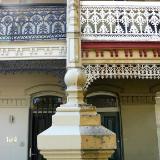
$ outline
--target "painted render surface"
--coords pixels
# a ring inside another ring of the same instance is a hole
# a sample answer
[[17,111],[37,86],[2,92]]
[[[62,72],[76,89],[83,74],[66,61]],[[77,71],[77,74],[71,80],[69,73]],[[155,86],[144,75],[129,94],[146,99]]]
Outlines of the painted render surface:
[[[17,160],[27,160],[27,146],[26,142],[28,142],[28,115],[29,105],[23,103],[17,107],[14,102],[7,102],[11,104],[10,105],[4,102],[2,104],[2,99],[8,99],[21,98],[26,96],[25,90],[29,88],[34,88],[27,91],[30,95],[32,92],[36,93],[40,91],[45,94],[51,89],[46,86],[40,87],[43,84],[58,84],[58,82],[53,75],[41,74],[36,74],[32,73],[28,74],[9,74],[5,75],[1,74],[0,79],[0,96],[1,94],[0,103],[0,126],[3,126],[3,130],[1,130],[0,134],[1,136],[0,141],[6,144],[6,145],[1,145],[0,148],[4,151],[1,153],[8,153],[9,150],[11,154],[0,154],[0,160],[2,155],[4,160],[12,160],[11,157],[13,153]],[[122,120],[123,139],[124,145],[124,154],[125,160],[157,160],[156,157],[158,155],[157,146],[156,126],[155,119],[155,113],[154,104],[150,104],[148,105],[144,104],[136,105],[138,104],[131,105],[127,105],[121,104]],[[121,81],[105,81],[106,91],[108,86],[117,86],[125,87],[126,92],[129,94],[136,91],[140,93],[141,92],[148,92],[147,86],[153,85],[157,83],[156,81],[140,81],[133,83],[133,81],[128,81],[128,83]],[[20,143],[14,144],[9,144],[4,142],[7,135],[10,136],[8,134],[9,132],[11,136],[18,135],[25,141],[25,147],[20,147]],[[16,114],[15,124],[10,124],[8,118],[11,113]],[[64,94],[64,92],[61,88],[57,88],[53,87],[52,90],[57,94],[59,93]],[[15,133],[11,132],[13,126],[18,127],[15,129]],[[105,88],[99,86],[96,90],[101,90]],[[17,151],[12,147],[14,145],[17,147]],[[95,86],[91,86],[93,91],[94,87]],[[118,90],[109,89],[112,91]],[[11,147],[6,148],[7,145]],[[20,152],[24,154],[19,154]]]
[[[152,89],[152,86],[156,86],[156,84],[158,84],[158,80],[122,80],[97,80],[97,82],[91,84],[88,89],[87,93],[90,93],[98,91],[109,91],[115,93],[119,93],[120,97],[121,116],[122,122],[122,133],[124,149],[124,159],[127,160],[149,160],[153,159],[154,160],[158,160],[158,153],[157,134],[157,130],[155,112],[155,102],[151,102],[150,99],[147,103],[144,97],[140,100],[141,99],[134,99],[148,94]],[[122,98],[124,96],[129,97],[129,99],[126,98],[124,101]],[[158,90],[158,85],[157,87]]]
[[[11,74],[5,75],[1,74],[0,79],[1,83],[0,84],[0,96],[1,94],[0,101],[0,126],[2,127],[0,133],[0,159],[11,160],[27,160],[28,158],[28,140],[29,136],[28,134],[29,126],[28,121],[29,123],[29,111],[30,103],[32,96],[36,96],[45,94],[58,95],[63,97],[64,91],[62,92],[61,87],[55,86],[58,85],[57,79],[53,76],[45,74]],[[11,119],[13,118],[13,122],[11,122],[12,120]],[[34,93],[34,95],[30,94]]]
[[[29,96],[39,95],[43,94],[44,95],[50,93],[63,96],[65,95],[64,91],[61,87],[57,87],[59,84],[58,80],[52,75],[42,74],[35,74],[32,73],[28,74],[14,74],[0,75],[0,126],[4,126],[3,131],[0,132],[0,140],[4,145],[0,146],[2,154],[0,154],[0,159],[11,160],[27,160],[27,152],[28,130],[28,109],[29,105],[28,100],[31,100]],[[154,105],[140,104],[127,105],[121,104],[122,112],[122,121],[124,148],[124,154],[125,160],[158,160],[157,155],[158,157],[157,140],[155,118],[155,110]],[[152,82],[154,86],[157,82],[157,80],[148,82],[146,81],[138,81],[142,83],[133,83],[129,81],[122,83],[116,80],[114,86],[114,91],[116,94],[119,86],[124,88],[126,94],[131,93],[129,94],[135,93],[133,94],[142,93],[140,94],[148,93],[149,88],[148,90],[147,86],[151,86]],[[17,0],[13,2],[12,0],[6,0],[8,1],[1,0],[0,3],[3,4],[14,4],[35,3],[44,3],[44,0],[30,0],[26,1],[22,0]],[[16,115],[14,124],[9,124],[9,118],[10,114]],[[45,3],[52,3],[56,2],[56,0],[46,0]],[[17,103],[20,102],[14,99],[18,99],[19,98],[22,100],[17,108]],[[105,83],[104,86],[111,86],[114,84],[110,83]],[[16,139],[13,139],[14,143],[8,143],[9,141],[12,142],[11,136]],[[62,0],[58,3],[63,3],[66,1]],[[15,133],[17,135],[18,139],[14,137]],[[97,87],[97,92],[101,88]],[[13,128],[15,132],[11,132]],[[51,88],[46,86],[53,86]],[[113,60],[112,63],[116,63]],[[111,88],[110,91],[113,91]],[[101,60],[99,63],[103,61]]]
[[[28,158],[28,115],[28,111],[29,111],[28,107],[20,106],[19,107],[15,106],[10,106],[4,107],[6,106],[0,106],[0,124],[1,128],[0,135],[0,159],[3,160],[27,160]],[[13,116],[13,122],[11,122],[11,116]]]
[[155,118],[155,112],[154,105],[150,105],[142,104],[140,105],[123,105],[121,110],[122,118],[123,133],[124,151],[124,158],[127,160],[158,160],[157,139],[156,131]]

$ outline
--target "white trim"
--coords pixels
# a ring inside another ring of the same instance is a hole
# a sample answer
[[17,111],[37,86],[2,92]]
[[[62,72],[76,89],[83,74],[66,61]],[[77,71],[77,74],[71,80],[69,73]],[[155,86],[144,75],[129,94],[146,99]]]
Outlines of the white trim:
[[55,96],[62,97],[62,99],[64,95],[59,92],[51,91],[43,91],[36,93],[32,95],[32,99],[36,97],[47,96],[47,95],[51,96]]
[[42,113],[48,114],[46,113],[51,113],[55,114],[57,112],[55,111],[51,112],[53,111],[47,111],[49,112],[45,111],[40,111],[36,112],[38,111],[34,111],[31,113],[35,114],[39,113],[37,114]]
[[105,36],[104,34],[103,36],[103,40],[101,36],[99,37],[91,34],[87,34],[83,33],[81,34],[82,38],[80,38],[84,41],[111,41],[113,42],[122,41],[126,42],[130,41],[134,42],[137,41],[142,42],[147,41],[151,42],[160,41],[160,38],[159,37],[155,35],[148,37],[136,37],[130,36],[124,37],[126,36],[122,37],[124,36],[120,37],[117,36],[113,37],[115,36],[111,37],[110,35]]
[[160,2],[148,2],[144,1],[146,2],[142,1],[138,2],[132,1],[82,1],[79,3],[83,6],[105,6],[103,5],[110,6],[120,7],[122,6],[133,7],[137,6],[138,7],[154,7],[159,8],[160,4]]
[[57,41],[51,41],[53,42],[47,41],[49,42],[27,42],[29,43],[23,42],[19,43],[21,42],[3,43],[3,41],[0,45],[0,61],[7,60],[28,60],[33,59],[31,60],[49,59],[66,59],[66,43],[65,41],[61,41],[55,42]]
[[117,95],[113,93],[104,91],[99,91],[90,93],[86,96],[87,98],[90,97],[100,95],[112,96],[117,98]]

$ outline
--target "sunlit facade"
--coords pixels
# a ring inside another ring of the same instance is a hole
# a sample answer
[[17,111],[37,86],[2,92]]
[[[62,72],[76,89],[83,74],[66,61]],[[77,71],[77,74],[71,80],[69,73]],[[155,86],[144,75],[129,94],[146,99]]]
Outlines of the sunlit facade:
[[[86,103],[97,106],[97,111],[101,116],[102,124],[116,134],[117,149],[109,160],[160,160],[160,154],[160,88],[160,2],[156,1],[98,1],[81,1],[80,4],[81,46],[81,55],[82,69],[86,75],[87,79],[84,88],[84,99]],[[67,70],[66,60],[73,62],[72,55],[68,56],[66,42],[67,36],[67,14],[66,10],[67,2],[63,0],[26,0],[28,1],[20,0],[0,0],[0,17],[0,124],[1,128],[0,137],[0,159],[7,160],[44,160],[37,147],[37,135],[52,125],[52,115],[56,113],[56,108],[67,101],[66,88],[64,81],[64,77]]]

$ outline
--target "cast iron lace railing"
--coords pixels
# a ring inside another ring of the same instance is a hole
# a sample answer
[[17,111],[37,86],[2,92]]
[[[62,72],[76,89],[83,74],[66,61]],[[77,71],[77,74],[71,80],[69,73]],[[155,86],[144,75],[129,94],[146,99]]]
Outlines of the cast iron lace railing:
[[160,40],[160,3],[158,2],[125,2],[127,1],[119,2],[113,2],[96,1],[98,2],[92,1],[82,1],[81,4],[81,25],[82,39],[85,40],[122,40],[126,41],[130,40],[145,41],[145,40],[154,41]]
[[66,36],[66,7],[63,5],[51,5],[45,6],[19,6],[1,7],[0,10],[0,41],[6,41],[37,40],[51,40],[64,39]]
[[[113,2],[101,1],[95,2],[87,1],[81,1],[81,26],[82,40],[101,40],[105,41],[114,40],[131,41],[129,40],[138,41],[160,41],[160,2],[121,2],[111,1]],[[66,5],[49,4],[51,5],[35,6],[20,6],[0,7],[0,41],[6,41],[41,40],[49,40],[66,39]]]

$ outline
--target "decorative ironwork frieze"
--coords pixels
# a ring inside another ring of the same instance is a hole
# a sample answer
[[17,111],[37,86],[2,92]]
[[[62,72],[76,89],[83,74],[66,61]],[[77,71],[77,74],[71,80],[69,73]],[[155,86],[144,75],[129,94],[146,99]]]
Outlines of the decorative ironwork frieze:
[[0,41],[12,41],[33,40],[51,40],[64,39],[66,36],[66,7],[63,5],[59,5],[39,6],[32,6],[26,5],[28,6],[21,6],[1,7],[0,10]]
[[148,2],[147,4],[142,2],[116,2],[108,2],[100,1],[102,2],[88,1],[82,1],[81,4],[81,19],[82,39],[85,40],[105,40],[103,41],[112,40],[121,40],[128,41],[132,40],[143,41],[145,40],[154,41],[160,40],[160,10],[159,3],[157,2]]
[[20,73],[41,73],[52,74],[58,78],[60,84],[64,87],[65,87],[64,80],[64,76],[66,72],[66,61],[64,60],[19,60],[14,60],[12,61],[1,61],[0,64],[0,73],[5,74],[13,73],[11,74]]
[[83,70],[87,77],[87,81],[85,87],[86,89],[94,80],[101,79],[139,79],[160,79],[160,64],[106,64],[100,65],[102,64],[97,64],[95,65],[83,65]]
[[0,64],[0,72],[3,73],[7,73],[24,72],[35,72],[33,71],[40,72],[51,72],[57,70],[66,70],[66,64],[65,60],[22,60],[20,61],[16,60],[14,61],[2,61]]
[[[133,40],[142,41],[146,40],[151,41],[155,41],[160,40],[160,7],[156,4],[159,2],[148,2],[147,5],[144,3],[134,3],[130,4],[126,2],[118,2],[119,4],[107,2],[101,1],[102,2],[81,1],[81,28],[82,40],[122,40],[127,41]],[[49,40],[66,39],[66,5],[49,4],[51,5],[38,6],[40,5],[29,6],[29,5],[24,6],[20,6],[0,7],[0,41],[12,41],[35,40]]]

